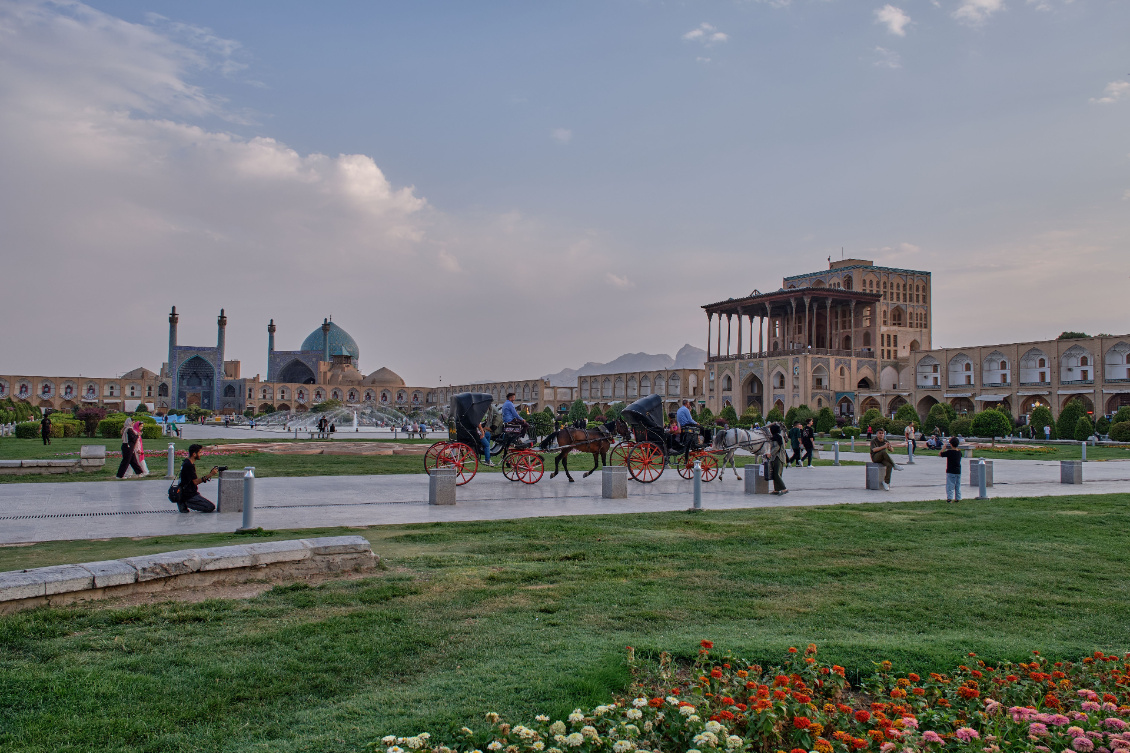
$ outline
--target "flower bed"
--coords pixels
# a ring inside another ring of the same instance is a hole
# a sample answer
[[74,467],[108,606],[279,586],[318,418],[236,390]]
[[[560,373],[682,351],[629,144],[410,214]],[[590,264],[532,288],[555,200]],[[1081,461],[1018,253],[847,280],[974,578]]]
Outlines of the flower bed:
[[657,666],[639,665],[629,647],[628,661],[634,677],[628,696],[585,712],[578,708],[563,721],[540,715],[529,725],[509,725],[492,712],[485,716],[490,726],[477,732],[463,727],[463,740],[434,743],[427,732],[410,737],[387,736],[368,747],[387,753],[475,751],[514,753],[647,753],[737,753],[743,751],[826,753],[871,750],[887,753],[910,751],[1029,751],[1077,753],[1130,753],[1130,653],[1121,658],[1097,653],[1078,662],[1049,662],[1034,652],[1030,662],[989,664],[970,653],[969,661],[947,674],[897,673],[889,661],[878,662],[876,673],[857,687],[850,686],[843,667],[821,663],[814,644],[802,652],[794,648],[779,667],[764,668],[715,649],[710,641],[703,641],[694,665],[681,668],[664,652]]
[[[255,454],[248,451],[231,451],[219,449],[206,449],[201,452],[201,457],[240,457]],[[153,450],[145,449],[144,454],[146,458],[155,457],[167,457],[168,449]],[[57,457],[71,457],[78,456],[80,452],[64,452],[60,453],[53,453]],[[187,458],[188,454],[187,450],[174,450],[174,458]],[[121,451],[107,450],[106,457],[121,457]]]

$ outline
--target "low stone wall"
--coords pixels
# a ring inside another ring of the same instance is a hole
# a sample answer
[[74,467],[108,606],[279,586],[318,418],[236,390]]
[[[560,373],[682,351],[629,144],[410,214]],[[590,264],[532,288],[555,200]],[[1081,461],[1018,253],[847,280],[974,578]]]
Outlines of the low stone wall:
[[85,445],[80,448],[79,458],[49,459],[0,460],[0,475],[25,475],[74,473],[95,471],[105,466],[106,460],[105,445]]
[[299,578],[314,574],[373,570],[378,560],[367,540],[359,535],[269,542],[178,551],[75,565],[63,565],[0,573],[0,615],[43,605],[58,605],[93,599],[239,583],[280,576]]

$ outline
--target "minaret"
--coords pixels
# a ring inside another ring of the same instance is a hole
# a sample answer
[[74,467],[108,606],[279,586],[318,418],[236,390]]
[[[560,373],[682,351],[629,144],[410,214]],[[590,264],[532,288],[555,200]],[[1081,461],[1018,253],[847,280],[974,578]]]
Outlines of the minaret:
[[328,363],[331,360],[330,355],[329,334],[331,327],[328,318],[324,320],[321,328],[323,335],[323,360]]
[[270,355],[274,350],[274,338],[276,330],[276,326],[271,318],[267,329],[269,337],[268,338],[268,354]]
[[218,318],[218,327],[217,346],[219,353],[220,367],[222,372],[225,346],[227,318],[222,308]]
[[177,377],[176,373],[177,365],[175,359],[175,352],[177,345],[177,327],[179,320],[179,316],[176,312],[175,306],[173,306],[169,318],[168,370],[168,375],[171,381],[170,395],[172,408],[176,408],[177,386]]

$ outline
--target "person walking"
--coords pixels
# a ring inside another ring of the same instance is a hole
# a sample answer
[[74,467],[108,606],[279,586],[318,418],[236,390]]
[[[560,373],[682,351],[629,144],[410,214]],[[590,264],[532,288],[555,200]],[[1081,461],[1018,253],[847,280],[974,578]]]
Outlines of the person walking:
[[199,485],[208,481],[219,472],[219,467],[214,467],[202,477],[197,474],[196,463],[201,457],[203,447],[198,444],[192,444],[188,449],[188,457],[183,461],[180,473],[180,492],[177,503],[180,513],[187,513],[191,510],[206,513],[215,512],[215,505],[199,494]]
[[45,413],[40,423],[41,432],[43,444],[47,445],[51,444],[52,423],[47,413]]
[[788,432],[788,438],[791,444],[792,452],[792,456],[787,458],[786,465],[795,463],[798,468],[801,464],[801,440],[803,431],[801,422],[798,420]]
[[801,439],[805,453],[802,462],[807,460],[807,467],[812,467],[812,460],[814,449],[814,438],[815,434],[814,425],[814,419],[809,418],[805,426],[802,431]]
[[892,470],[903,470],[891,458],[889,453],[893,450],[892,445],[887,441],[884,429],[880,428],[876,433],[870,444],[870,456],[872,462],[885,466],[885,474],[883,484],[883,489],[889,491],[890,487],[891,475]]
[[908,463],[913,463],[913,457],[916,450],[916,440],[915,423],[912,421],[907,424],[904,430],[904,437],[907,443]]
[[[149,476],[149,471],[145,459],[142,434],[143,426],[139,420],[133,423],[133,428],[138,437],[134,448],[134,457],[141,469],[141,473],[136,473],[137,477]],[[127,478],[135,473],[132,467],[126,469],[124,476]]]
[[949,447],[939,452],[940,456],[946,458],[946,493],[948,502],[961,501],[961,464],[962,454],[959,448],[960,440],[956,437],[952,437],[949,442]]
[[768,458],[773,486],[773,494],[780,496],[788,492],[782,477],[783,468],[788,464],[788,453],[786,449],[785,441],[779,424],[770,424],[771,437],[770,442],[770,452]]
[[125,474],[128,468],[132,468],[133,472],[138,476],[142,475],[142,469],[135,455],[136,447],[140,439],[140,434],[128,419],[123,424],[121,451],[122,458],[116,476],[120,480],[125,478]]

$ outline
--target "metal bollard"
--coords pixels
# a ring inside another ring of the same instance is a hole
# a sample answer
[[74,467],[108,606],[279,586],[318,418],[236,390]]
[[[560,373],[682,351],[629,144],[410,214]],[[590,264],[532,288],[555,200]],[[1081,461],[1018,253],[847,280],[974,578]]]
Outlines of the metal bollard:
[[988,499],[987,491],[986,470],[984,458],[978,459],[979,483],[979,492],[978,499]]
[[253,529],[254,487],[254,467],[245,467],[243,490],[243,499],[242,524],[239,531],[249,531]]
[[1087,445],[1086,441],[1081,441],[1081,449],[1082,455],[1081,459],[1085,462],[1087,458],[1086,455]]
[[166,479],[173,479],[175,476],[175,446],[172,442],[168,444],[167,461],[167,472]]
[[693,486],[694,510],[702,510],[701,494],[702,490],[702,477],[701,460],[695,460],[693,472]]
[[834,459],[833,466],[840,466],[839,455],[840,449],[838,440],[833,443],[834,455]]
[[854,453],[855,451],[855,438],[854,434],[851,438],[851,452]]
[[908,459],[907,465],[915,464],[914,458],[913,441],[907,443]]

